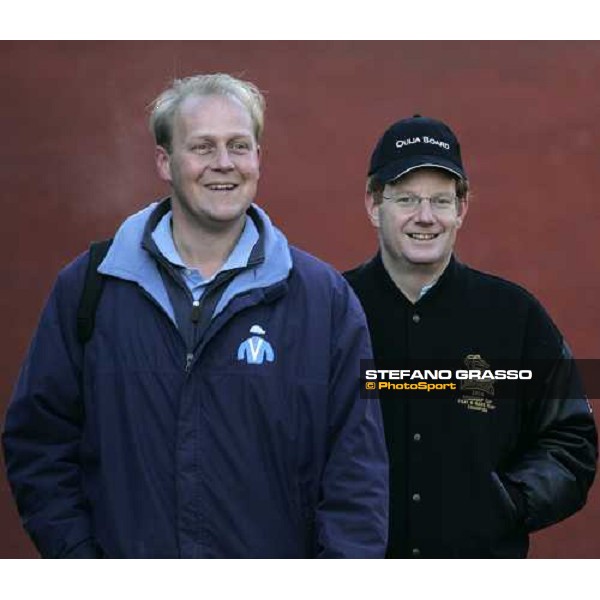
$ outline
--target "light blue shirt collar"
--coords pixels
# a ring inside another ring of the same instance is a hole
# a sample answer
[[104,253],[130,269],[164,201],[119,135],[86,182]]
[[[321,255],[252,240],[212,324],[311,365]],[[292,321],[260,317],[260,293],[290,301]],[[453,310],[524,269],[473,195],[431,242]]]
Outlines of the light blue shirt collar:
[[221,272],[247,266],[252,249],[260,237],[252,218],[246,216],[244,228],[236,244],[221,269],[208,279],[204,279],[198,270],[189,268],[182,259],[175,245],[172,232],[172,211],[168,211],[162,218],[152,233],[152,237],[160,253],[172,264],[182,269],[182,274],[187,285],[191,292],[196,296],[196,292],[199,292]]
[[436,279],[432,282],[422,287],[419,295],[418,300],[422,299],[435,285],[437,283],[438,279]]

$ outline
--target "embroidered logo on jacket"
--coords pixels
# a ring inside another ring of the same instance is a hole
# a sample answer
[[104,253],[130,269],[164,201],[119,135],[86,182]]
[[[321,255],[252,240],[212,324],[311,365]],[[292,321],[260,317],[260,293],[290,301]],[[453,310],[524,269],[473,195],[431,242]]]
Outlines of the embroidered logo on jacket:
[[[460,389],[466,392],[463,396],[458,398],[457,402],[468,409],[484,413],[497,409],[493,399],[495,394],[493,377],[492,379],[468,379],[461,382]],[[489,363],[478,354],[470,354],[465,357],[464,362],[468,369],[484,372],[490,368]],[[486,397],[486,394],[492,397],[492,398]]]
[[266,334],[265,330],[259,325],[253,325],[250,329],[250,333],[255,335],[253,335],[240,344],[237,353],[237,358],[240,362],[244,360],[249,364],[263,364],[264,361],[270,362],[274,362],[275,358],[275,354],[272,345],[262,337]]

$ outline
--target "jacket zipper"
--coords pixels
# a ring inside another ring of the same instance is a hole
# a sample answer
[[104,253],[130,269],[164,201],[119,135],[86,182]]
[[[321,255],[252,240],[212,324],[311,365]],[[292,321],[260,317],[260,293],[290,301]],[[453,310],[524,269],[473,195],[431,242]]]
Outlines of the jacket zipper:
[[194,354],[192,353],[187,353],[186,358],[185,373],[189,373],[191,368],[192,362],[193,364]]
[[[194,300],[192,303],[191,320],[194,325],[194,329],[197,325],[200,317],[201,309],[201,300]],[[185,372],[189,374],[194,358],[194,353],[188,351],[186,357]]]

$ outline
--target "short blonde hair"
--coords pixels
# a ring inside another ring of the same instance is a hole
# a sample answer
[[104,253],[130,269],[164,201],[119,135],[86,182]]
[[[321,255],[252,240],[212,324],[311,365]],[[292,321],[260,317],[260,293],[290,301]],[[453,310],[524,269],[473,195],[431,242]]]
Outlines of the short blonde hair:
[[170,153],[174,120],[182,102],[189,97],[218,95],[231,97],[239,101],[248,111],[252,120],[256,142],[260,141],[264,127],[264,114],[266,103],[263,95],[254,84],[223,73],[202,74],[180,79],[175,79],[170,87],[163,92],[154,100],[149,121],[150,129],[154,136],[157,145],[164,147]]

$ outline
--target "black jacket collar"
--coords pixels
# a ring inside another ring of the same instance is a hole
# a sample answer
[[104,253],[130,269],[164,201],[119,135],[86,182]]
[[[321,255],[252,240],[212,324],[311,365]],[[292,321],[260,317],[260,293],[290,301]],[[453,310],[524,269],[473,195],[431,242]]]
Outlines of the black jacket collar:
[[378,252],[365,267],[372,272],[376,279],[383,287],[387,293],[392,294],[408,304],[414,306],[421,306],[425,305],[436,298],[445,288],[449,287],[455,279],[458,272],[463,265],[452,255],[446,268],[431,289],[421,298],[413,304],[402,292],[397,286],[387,271],[383,263],[381,256],[381,252]]

